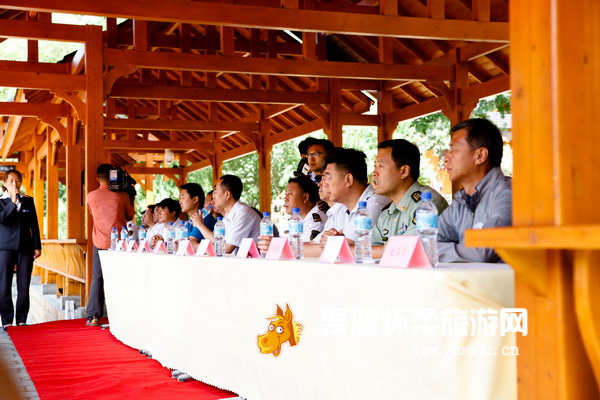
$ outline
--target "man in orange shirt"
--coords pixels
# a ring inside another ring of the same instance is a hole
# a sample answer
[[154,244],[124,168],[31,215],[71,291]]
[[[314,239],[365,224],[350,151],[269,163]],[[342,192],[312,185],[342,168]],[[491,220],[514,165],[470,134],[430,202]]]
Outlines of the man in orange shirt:
[[114,226],[119,232],[134,215],[134,210],[129,197],[126,192],[113,192],[108,189],[109,175],[113,167],[109,164],[101,164],[97,169],[97,178],[101,187],[87,194],[87,205],[93,219],[93,230],[92,234],[93,248],[93,274],[90,291],[90,296],[87,307],[87,326],[99,326],[98,319],[103,315],[104,303],[103,276],[98,251],[110,248],[110,234]]

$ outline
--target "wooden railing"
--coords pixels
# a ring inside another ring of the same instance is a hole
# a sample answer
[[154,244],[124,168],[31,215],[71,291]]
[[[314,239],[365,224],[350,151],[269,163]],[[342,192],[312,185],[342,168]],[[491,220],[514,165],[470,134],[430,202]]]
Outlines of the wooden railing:
[[55,283],[57,288],[57,295],[80,296],[82,305],[85,305],[86,269],[85,253],[86,243],[72,239],[67,240],[42,240],[42,255],[34,263],[34,275],[40,275],[43,284],[50,283]]

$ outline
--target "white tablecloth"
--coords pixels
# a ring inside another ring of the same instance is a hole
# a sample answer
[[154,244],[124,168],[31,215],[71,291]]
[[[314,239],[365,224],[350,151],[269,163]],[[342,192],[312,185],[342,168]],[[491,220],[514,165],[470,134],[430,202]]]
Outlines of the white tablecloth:
[[[515,352],[515,334],[486,336],[482,331],[463,335],[458,328],[466,319],[473,322],[478,310],[484,310],[482,320],[490,330],[494,313],[514,304],[513,273],[509,267],[494,265],[466,265],[462,267],[429,269],[397,269],[368,265],[319,264],[315,260],[293,261],[272,261],[257,259],[190,257],[101,251],[107,305],[112,333],[124,343],[134,348],[150,350],[154,358],[167,367],[181,370],[206,383],[235,392],[248,400],[277,399],[402,399],[419,400],[449,399],[472,400],[516,398],[516,356],[502,355],[502,351]],[[279,357],[259,352],[257,336],[265,333],[278,304],[285,310],[287,303],[291,309],[295,320],[304,327],[299,344],[292,347],[284,343]]]

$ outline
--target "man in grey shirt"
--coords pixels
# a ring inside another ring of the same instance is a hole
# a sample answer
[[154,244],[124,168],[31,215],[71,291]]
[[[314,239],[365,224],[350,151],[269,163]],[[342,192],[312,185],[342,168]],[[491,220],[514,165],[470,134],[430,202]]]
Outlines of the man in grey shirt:
[[510,226],[512,222],[512,201],[511,178],[503,175],[500,166],[503,153],[503,141],[499,129],[487,119],[471,119],[461,122],[450,129],[451,137],[450,148],[445,157],[444,162],[451,181],[460,184],[463,188],[454,194],[453,203],[440,215],[438,237],[440,262],[498,262],[501,258],[490,248],[472,248],[464,246],[464,233],[466,229],[479,229],[506,226]]

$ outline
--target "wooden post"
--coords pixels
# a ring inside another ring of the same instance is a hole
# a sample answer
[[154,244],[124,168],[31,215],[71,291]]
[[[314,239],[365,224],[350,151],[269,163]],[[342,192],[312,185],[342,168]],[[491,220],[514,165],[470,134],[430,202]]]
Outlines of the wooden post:
[[258,154],[259,170],[259,186],[260,208],[262,212],[267,211],[271,212],[271,154],[272,146],[267,143],[267,140],[270,133],[270,120],[266,119],[261,119],[260,124],[260,134]]
[[83,190],[81,177],[82,167],[82,153],[81,138],[77,138],[77,133],[78,125],[72,114],[67,119],[67,134],[68,134],[66,146],[66,179],[65,177],[66,190],[67,214],[66,212],[67,226],[66,231],[67,239],[76,239],[81,240],[85,238],[83,220],[84,222],[86,212],[83,206]]
[[[596,184],[597,168],[595,161],[600,158],[600,140],[597,134],[597,111],[600,105],[600,47],[596,45],[600,23],[600,4],[595,0],[541,2],[530,0],[514,0],[510,5],[511,67],[514,178],[513,183],[513,228],[491,230],[487,233],[479,232],[467,238],[467,244],[494,246],[502,257],[516,270],[516,306],[528,309],[528,336],[517,335],[518,356],[519,399],[599,399],[598,384],[600,380],[600,323],[597,310],[600,299],[598,280],[600,212],[596,199],[600,196],[600,187]],[[584,225],[596,235],[585,241]],[[549,240],[553,236],[561,239],[556,241]]]
[[[103,136],[103,72],[102,49],[102,27],[87,25],[86,30],[86,49],[85,53],[86,77],[86,109],[87,123],[85,131],[85,178],[86,194],[98,187],[96,168],[104,159]],[[92,254],[93,249],[92,232],[93,222],[88,211],[87,236],[88,241],[86,261],[87,265],[86,274],[86,296],[88,296],[92,277]]]
[[58,239],[58,164],[54,157],[54,146],[57,145],[52,143],[52,128],[48,127],[46,130],[46,182],[46,225],[47,239]]
[[339,147],[343,146],[343,129],[341,116],[343,107],[342,102],[341,84],[339,79],[330,79],[330,98],[329,121],[329,128],[327,133],[334,146]]
[[[153,187],[154,179],[154,175],[145,175],[144,179],[145,181],[145,185],[146,205],[150,205],[155,204],[155,199]],[[146,168],[154,168],[154,158],[153,154],[148,153],[146,156]]]
[[38,222],[40,229],[40,233],[42,237],[45,237],[44,232],[44,215],[43,210],[45,209],[44,194],[44,181],[42,175],[42,167],[41,160],[37,156],[43,146],[44,136],[39,134],[34,134],[34,159],[33,182],[33,197],[37,212]]
[[222,174],[222,140],[219,134],[216,134],[215,137],[213,149],[214,154],[211,158],[212,171],[213,177],[213,186],[217,183]]

